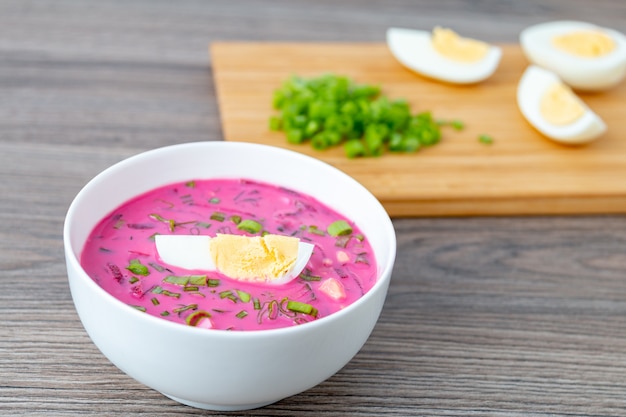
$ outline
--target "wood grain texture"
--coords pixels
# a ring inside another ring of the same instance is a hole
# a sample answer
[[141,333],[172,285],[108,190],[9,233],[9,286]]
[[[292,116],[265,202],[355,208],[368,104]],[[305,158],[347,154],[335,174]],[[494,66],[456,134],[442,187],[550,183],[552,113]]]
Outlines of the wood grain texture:
[[[518,82],[528,63],[518,44],[502,44],[503,57],[495,74],[486,81],[474,85],[456,86],[424,78],[403,67],[392,55],[385,43],[212,43],[211,52],[223,131],[226,140],[266,144],[286,148],[321,159],[351,175],[378,197],[392,216],[482,215],[491,214],[626,213],[626,182],[617,179],[626,177],[626,121],[623,116],[623,104],[626,100],[626,84],[605,93],[579,95],[607,124],[609,131],[598,140],[586,146],[564,146],[544,138],[524,119],[518,108],[516,95]],[[346,75],[356,82],[381,86],[383,94],[392,99],[406,99],[414,112],[430,111],[436,119],[464,121],[465,127],[461,133],[444,127],[441,143],[413,154],[388,153],[376,158],[346,159],[342,146],[322,151],[314,150],[309,143],[294,145],[287,143],[284,132],[269,131],[268,118],[277,112],[271,108],[273,91],[291,76],[314,77],[326,73]],[[495,144],[486,147],[477,140],[485,132],[494,138]]]
[[74,310],[66,279],[61,235],[65,213],[73,197],[88,180],[109,165],[143,150],[182,142],[223,139],[212,64],[206,45],[219,41],[330,42],[382,42],[387,26],[429,28],[436,24],[453,26],[468,36],[510,44],[525,25],[562,18],[590,20],[625,32],[626,3],[616,0],[489,1],[469,0],[316,1],[202,0],[105,0],[93,3],[76,0],[0,1],[0,222],[0,401],[0,416],[506,416],[626,416],[626,223],[623,215],[394,218],[399,250],[388,299],[372,336],[353,361],[329,380],[306,392],[261,409],[231,414],[205,412],[182,406],[130,379],[104,358],[86,335]]

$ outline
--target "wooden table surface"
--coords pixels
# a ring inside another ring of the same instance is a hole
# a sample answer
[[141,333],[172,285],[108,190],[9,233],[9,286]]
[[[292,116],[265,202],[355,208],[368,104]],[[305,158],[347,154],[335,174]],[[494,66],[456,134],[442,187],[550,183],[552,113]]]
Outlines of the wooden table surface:
[[[495,42],[516,42],[519,31],[530,24],[557,19],[580,19],[626,31],[626,3],[620,0],[502,1],[493,0],[293,1],[108,0],[0,1],[0,373],[0,416],[130,416],[221,415],[180,405],[132,380],[107,361],[88,338],[74,310],[67,283],[62,240],[63,218],[73,197],[88,180],[109,165],[146,149],[190,141],[223,140],[208,48],[209,42],[229,40],[314,41],[384,41],[385,28],[395,26],[429,29],[436,25],[451,26],[464,35]],[[377,326],[365,346],[344,369],[317,387],[264,408],[230,415],[277,416],[626,416],[626,217],[603,214],[590,216],[394,218],[398,241],[398,254],[388,298]]]

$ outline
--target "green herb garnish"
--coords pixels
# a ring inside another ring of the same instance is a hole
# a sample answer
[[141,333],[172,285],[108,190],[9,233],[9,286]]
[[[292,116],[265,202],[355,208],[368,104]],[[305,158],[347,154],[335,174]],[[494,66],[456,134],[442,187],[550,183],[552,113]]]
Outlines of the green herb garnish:
[[340,236],[347,235],[351,234],[353,230],[351,226],[349,225],[347,221],[343,220],[338,220],[328,225],[327,230],[328,234],[332,236]]
[[126,269],[135,274],[143,276],[147,276],[150,273],[147,267],[148,266],[143,265],[138,259],[134,259],[130,261],[130,263],[126,268]]
[[289,300],[286,305],[287,310],[300,313],[306,314],[315,317],[318,315],[318,311],[316,308],[309,304],[301,302]]
[[391,100],[381,94],[381,90],[378,86],[355,83],[347,77],[329,74],[307,79],[296,76],[290,78],[273,92],[272,106],[280,113],[269,116],[269,130],[285,132],[287,142],[295,144],[309,142],[313,148],[320,150],[343,144],[346,156],[350,158],[381,155],[387,150],[394,152],[412,153],[425,146],[431,146],[439,142],[441,137],[441,126],[450,126],[456,130],[460,130],[464,127],[461,121],[441,122],[435,121],[429,112],[412,114],[409,104],[404,100]]
[[259,233],[262,229],[262,225],[254,220],[246,219],[247,220],[242,220],[237,226],[238,229],[241,230],[254,234]]

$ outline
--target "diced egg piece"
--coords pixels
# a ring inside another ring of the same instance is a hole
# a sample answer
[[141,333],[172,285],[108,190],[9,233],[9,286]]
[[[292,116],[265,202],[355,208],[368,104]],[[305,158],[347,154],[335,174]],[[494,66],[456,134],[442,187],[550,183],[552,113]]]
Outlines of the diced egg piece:
[[553,21],[528,27],[520,33],[520,44],[524,53],[529,61],[534,64],[553,71],[567,84],[577,90],[595,91],[606,90],[620,83],[626,74],[626,37],[620,32],[589,23],[577,21]]
[[278,235],[252,236],[220,234],[214,237],[199,235],[155,235],[156,248],[160,259],[165,264],[190,270],[217,271],[236,280],[280,285],[292,280],[300,274],[307,264],[313,251],[314,245],[302,242],[297,238]]
[[567,144],[582,144],[594,140],[606,131],[606,124],[553,72],[536,66],[532,65],[525,70],[518,84],[517,91],[517,101],[520,111],[530,124],[545,136],[559,142]]
[[468,84],[480,82],[490,77],[498,67],[502,55],[501,48],[476,40],[462,37],[450,29],[436,27],[432,32],[399,28],[389,28],[386,35],[388,47],[395,58],[406,67],[420,74],[438,80],[458,84]]

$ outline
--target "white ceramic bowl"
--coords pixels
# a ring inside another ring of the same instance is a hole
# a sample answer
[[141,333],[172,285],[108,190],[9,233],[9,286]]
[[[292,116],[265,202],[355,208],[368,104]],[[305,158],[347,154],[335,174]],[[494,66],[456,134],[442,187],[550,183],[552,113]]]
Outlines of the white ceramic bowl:
[[[292,151],[256,144],[220,142],[198,142],[160,148],[133,156],[110,167],[91,180],[78,194],[69,208],[64,227],[65,254],[70,287],[75,306],[83,325],[93,342],[110,361],[128,375],[178,402],[195,407],[213,410],[240,410],[260,407],[304,391],[320,383],[334,374],[350,361],[367,340],[377,321],[386,296],[396,253],[395,233],[388,214],[374,196],[355,180],[324,162]],[[378,279],[373,288],[360,299],[340,312],[303,325],[282,329],[234,332],[202,329],[174,323],[140,312],[109,295],[88,276],[79,263],[79,257],[87,237],[97,222],[116,207],[137,195],[163,185],[195,178],[216,178],[220,177],[244,177],[277,184],[312,195],[354,221],[369,238],[378,263]]]

